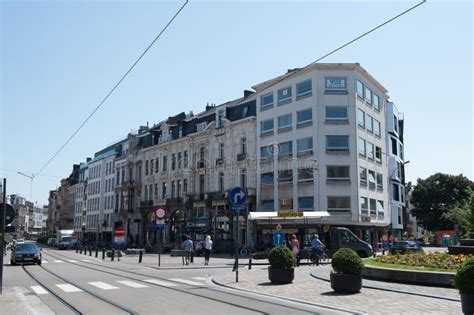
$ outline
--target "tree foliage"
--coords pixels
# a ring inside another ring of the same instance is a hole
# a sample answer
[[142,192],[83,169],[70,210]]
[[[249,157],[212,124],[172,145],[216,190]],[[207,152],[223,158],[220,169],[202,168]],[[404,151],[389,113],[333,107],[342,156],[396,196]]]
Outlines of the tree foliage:
[[412,203],[414,207],[412,213],[416,218],[418,223],[426,229],[431,231],[442,230],[449,230],[454,229],[455,225],[463,224],[467,226],[470,220],[467,204],[470,204],[472,192],[474,189],[474,183],[464,176],[460,175],[457,176],[439,173],[437,173],[423,180],[419,178],[412,195]]

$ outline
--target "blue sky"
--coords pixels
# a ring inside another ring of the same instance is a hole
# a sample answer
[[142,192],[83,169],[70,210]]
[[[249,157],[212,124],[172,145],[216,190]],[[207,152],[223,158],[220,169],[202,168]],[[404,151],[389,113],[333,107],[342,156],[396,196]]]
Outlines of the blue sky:
[[[74,163],[78,163],[142,125],[155,123],[182,111],[202,112],[207,102],[218,104],[241,96],[250,86],[284,73],[288,69],[306,65],[331,50],[413,5],[417,1],[377,2],[321,2],[192,1],[119,88],[59,156],[43,171],[44,175],[68,176]],[[184,2],[137,1],[1,1],[1,108],[0,177],[8,178],[8,193],[17,193],[29,198],[29,180],[11,171],[37,172],[98,103]],[[358,62],[388,89],[391,99],[405,115],[406,127],[405,149],[408,180],[414,181],[437,172],[460,174],[473,178],[472,48],[473,44],[472,3],[431,1],[323,61],[328,62]],[[33,200],[46,204],[48,191],[59,186],[59,177],[39,176],[34,181]]]

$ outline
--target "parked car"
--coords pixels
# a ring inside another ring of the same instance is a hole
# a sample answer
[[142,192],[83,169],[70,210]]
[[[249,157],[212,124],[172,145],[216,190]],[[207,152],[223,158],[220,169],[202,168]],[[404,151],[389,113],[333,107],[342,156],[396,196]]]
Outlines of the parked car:
[[42,261],[42,257],[41,250],[36,244],[32,243],[20,243],[22,244],[17,244],[11,253],[11,257],[10,261],[11,265],[15,265],[18,263],[32,263],[36,264],[41,265]]
[[400,241],[398,242],[394,242],[391,247],[390,249],[390,253],[393,254],[402,254],[419,252],[423,251],[420,245],[413,241]]
[[55,238],[49,238],[47,241],[47,245],[52,246],[56,246],[57,242],[57,239]]

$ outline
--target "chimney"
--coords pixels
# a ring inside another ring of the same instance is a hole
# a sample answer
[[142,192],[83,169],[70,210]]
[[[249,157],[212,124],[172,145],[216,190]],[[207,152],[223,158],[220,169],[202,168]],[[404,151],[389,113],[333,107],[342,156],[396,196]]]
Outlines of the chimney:
[[92,158],[88,157],[87,159],[86,157],[86,162],[90,162]]
[[255,92],[248,90],[244,90],[244,98],[246,98],[255,93]]

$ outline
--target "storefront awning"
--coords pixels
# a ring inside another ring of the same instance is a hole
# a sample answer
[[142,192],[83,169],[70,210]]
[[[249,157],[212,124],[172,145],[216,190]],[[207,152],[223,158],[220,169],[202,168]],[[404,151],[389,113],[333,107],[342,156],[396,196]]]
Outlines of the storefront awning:
[[249,220],[264,220],[273,218],[286,219],[316,218],[327,217],[331,215],[326,211],[289,211],[269,212],[265,212],[249,212],[248,217]]

